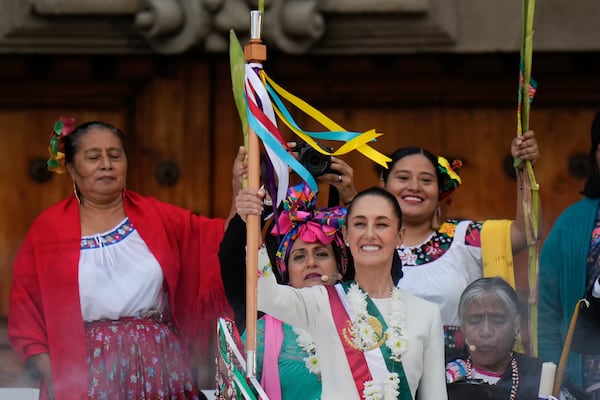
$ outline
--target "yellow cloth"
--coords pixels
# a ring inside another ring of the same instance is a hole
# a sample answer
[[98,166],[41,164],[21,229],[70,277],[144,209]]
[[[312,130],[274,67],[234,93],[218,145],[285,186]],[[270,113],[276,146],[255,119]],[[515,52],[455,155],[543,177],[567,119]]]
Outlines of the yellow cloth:
[[498,276],[502,278],[515,288],[515,279],[510,232],[512,220],[487,220],[483,225],[481,232],[481,244],[483,264],[483,277],[490,277]]
[[[502,278],[514,288],[516,288],[510,231],[512,223],[512,220],[487,220],[483,225],[481,232],[481,244],[483,264],[483,277],[493,277],[497,276]],[[517,339],[513,348],[514,351],[524,353],[524,348],[520,335]]]

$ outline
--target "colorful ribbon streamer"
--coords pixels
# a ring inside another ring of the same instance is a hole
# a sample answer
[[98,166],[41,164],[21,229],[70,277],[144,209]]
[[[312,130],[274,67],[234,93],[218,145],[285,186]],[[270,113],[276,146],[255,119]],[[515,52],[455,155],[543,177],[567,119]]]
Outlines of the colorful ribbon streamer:
[[278,189],[276,197],[276,205],[279,205],[285,197],[289,183],[289,177],[288,166],[295,170],[313,189],[317,187],[316,181],[310,174],[294,157],[289,150],[278,129],[277,124],[270,99],[262,81],[261,81],[257,72],[262,69],[262,65],[258,64],[246,64],[245,85],[246,98],[248,110],[248,122],[250,126],[263,143],[270,160],[277,175],[278,183]]
[[[373,129],[361,133],[348,131],[298,97],[288,92],[276,83],[262,70],[263,78],[272,97],[274,97],[278,94],[285,99],[326,128],[330,131],[313,133],[299,129],[279,99],[275,100],[275,104],[279,106],[275,111],[283,122],[295,133],[315,149],[323,154],[336,155],[346,154],[354,150],[357,150],[367,157],[387,169],[387,163],[392,159],[367,145],[381,135]],[[342,141],[346,141],[346,143],[336,151],[330,153],[325,151],[311,139],[314,137],[327,140]]]
[[[390,159],[386,156],[368,145],[382,135],[373,129],[361,133],[348,131],[299,98],[288,92],[277,84],[265,73],[260,64],[252,63],[245,66],[245,96],[247,108],[248,124],[261,140],[272,164],[278,180],[276,199],[277,206],[284,200],[289,181],[288,167],[297,173],[309,186],[314,193],[318,192],[317,182],[307,169],[296,159],[278,129],[276,117],[280,120],[293,132],[305,142],[320,153],[333,156],[346,154],[354,150],[358,151],[381,166],[386,167]],[[295,121],[283,103],[282,98],[286,100],[329,130],[325,132],[309,132],[301,129]],[[325,151],[314,139],[345,142],[338,149],[332,152]]]

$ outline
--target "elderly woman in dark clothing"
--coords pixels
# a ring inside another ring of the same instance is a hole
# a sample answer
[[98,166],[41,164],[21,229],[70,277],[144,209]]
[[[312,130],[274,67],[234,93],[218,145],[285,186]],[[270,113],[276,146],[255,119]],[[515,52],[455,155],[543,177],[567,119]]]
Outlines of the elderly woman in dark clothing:
[[[517,292],[505,281],[498,277],[477,279],[465,288],[460,299],[458,312],[465,338],[468,356],[447,363],[446,374],[450,399],[470,399],[462,393],[460,382],[482,383],[478,390],[483,393],[488,391],[489,395],[478,395],[478,399],[490,399],[501,398],[513,400],[529,400],[538,398],[538,394],[542,361],[513,351],[513,347],[520,330],[520,318]],[[478,389],[464,389],[474,391]]]

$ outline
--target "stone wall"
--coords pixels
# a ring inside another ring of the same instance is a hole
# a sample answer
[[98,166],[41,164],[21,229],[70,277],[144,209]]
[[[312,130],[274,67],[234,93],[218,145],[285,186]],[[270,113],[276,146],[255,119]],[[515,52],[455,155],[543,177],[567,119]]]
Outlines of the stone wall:
[[[263,38],[272,50],[289,54],[393,54],[426,52],[449,53],[518,52],[520,47],[521,23],[521,2],[490,0],[381,0],[371,1],[345,0],[266,0],[263,31]],[[0,3],[0,53],[149,53],[178,54],[187,52],[202,53],[222,53],[227,51],[231,28],[243,39],[248,35],[250,9],[255,0],[83,0],[5,0]],[[596,0],[546,0],[537,2],[535,25],[534,48],[538,51],[595,51],[600,49],[600,3]]]

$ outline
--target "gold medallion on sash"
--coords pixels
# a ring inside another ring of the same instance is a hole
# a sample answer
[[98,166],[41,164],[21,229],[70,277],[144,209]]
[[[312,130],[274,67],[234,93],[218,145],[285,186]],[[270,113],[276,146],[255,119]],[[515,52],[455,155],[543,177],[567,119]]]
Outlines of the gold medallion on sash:
[[342,336],[345,342],[351,347],[360,351],[366,351],[381,347],[387,341],[387,336],[380,321],[375,317],[371,315],[368,315],[367,323],[370,328],[369,332],[361,332],[363,336],[374,338],[372,345],[365,349],[360,347],[355,343],[353,331],[353,325],[351,320],[347,320],[346,325],[342,331]]

